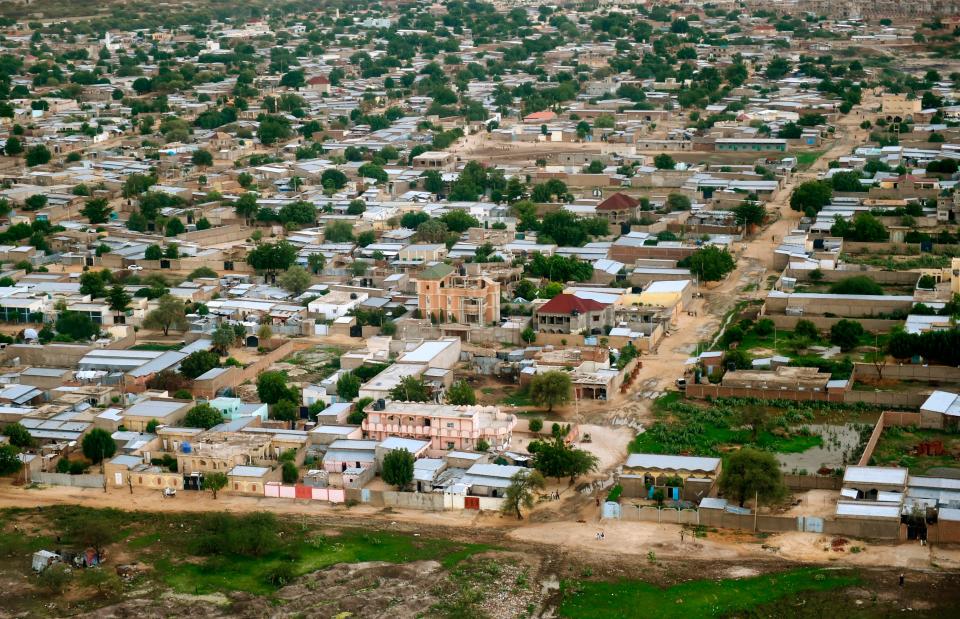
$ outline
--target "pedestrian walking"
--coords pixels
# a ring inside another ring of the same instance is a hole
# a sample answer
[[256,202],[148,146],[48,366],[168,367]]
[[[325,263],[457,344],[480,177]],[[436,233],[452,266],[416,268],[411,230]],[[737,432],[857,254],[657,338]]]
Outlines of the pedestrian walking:
[[902,572],[899,576],[899,586],[902,587],[904,586],[905,578],[904,574]]
[[600,538],[602,542],[605,538],[605,534],[602,530],[600,533]]
[[600,498],[598,497],[596,497],[596,506],[598,506],[599,508],[600,502]]
[[682,529],[681,528],[680,533],[681,543],[685,542],[684,541],[684,530]]

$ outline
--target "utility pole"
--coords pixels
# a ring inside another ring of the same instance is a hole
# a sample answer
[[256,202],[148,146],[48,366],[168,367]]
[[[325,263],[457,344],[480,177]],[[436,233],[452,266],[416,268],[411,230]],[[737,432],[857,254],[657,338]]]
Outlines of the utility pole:
[[757,532],[758,528],[758,516],[759,508],[758,491],[755,491],[755,502],[754,517],[755,515],[754,522],[754,531]]

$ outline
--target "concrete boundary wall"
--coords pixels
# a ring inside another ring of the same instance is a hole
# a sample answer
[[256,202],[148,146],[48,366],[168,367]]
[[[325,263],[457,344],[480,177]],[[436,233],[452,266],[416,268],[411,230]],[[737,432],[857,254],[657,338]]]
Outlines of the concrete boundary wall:
[[921,417],[920,413],[885,411],[880,416],[858,462],[858,466],[867,466],[873,454],[885,428],[896,426],[903,427],[919,425],[921,421]]
[[104,488],[104,479],[103,475],[95,474],[72,475],[64,473],[37,472],[31,474],[31,479],[34,483],[38,483],[48,485],[67,486],[85,488]]

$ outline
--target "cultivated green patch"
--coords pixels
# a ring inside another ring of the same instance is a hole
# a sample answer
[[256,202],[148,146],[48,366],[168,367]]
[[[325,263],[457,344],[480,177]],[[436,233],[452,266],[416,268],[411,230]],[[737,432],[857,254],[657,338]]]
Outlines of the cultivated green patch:
[[723,617],[749,610],[804,591],[830,591],[857,585],[860,581],[855,571],[803,568],[780,573],[741,579],[709,580],[695,580],[664,589],[642,581],[626,580],[614,582],[581,581],[564,583],[564,598],[560,608],[560,616],[572,619],[606,619],[612,617],[657,617],[663,619],[689,619],[693,617]]

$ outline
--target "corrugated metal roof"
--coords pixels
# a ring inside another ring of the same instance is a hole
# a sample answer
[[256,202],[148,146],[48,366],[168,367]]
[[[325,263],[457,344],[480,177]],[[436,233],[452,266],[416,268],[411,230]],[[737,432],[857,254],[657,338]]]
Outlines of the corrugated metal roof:
[[625,466],[629,468],[668,470],[677,470],[711,472],[716,471],[720,465],[720,459],[711,457],[682,456],[651,454],[630,454],[627,459]]

